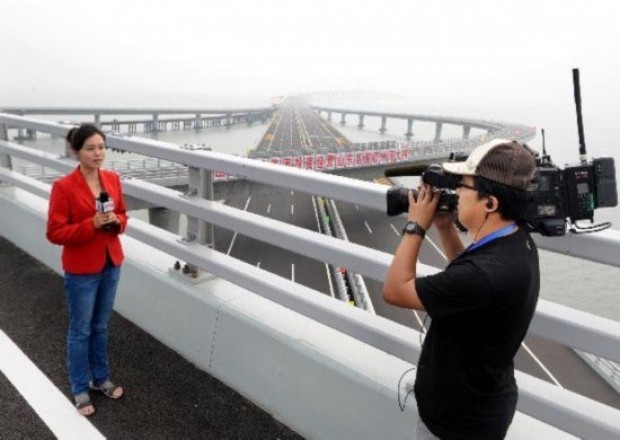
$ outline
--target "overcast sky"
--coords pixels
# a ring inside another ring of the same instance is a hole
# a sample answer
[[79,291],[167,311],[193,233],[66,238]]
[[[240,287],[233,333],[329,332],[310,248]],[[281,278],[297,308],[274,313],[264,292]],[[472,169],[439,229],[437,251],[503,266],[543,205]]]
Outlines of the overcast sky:
[[575,132],[570,68],[580,67],[586,114],[616,125],[615,107],[620,100],[620,17],[613,1],[590,0],[578,2],[525,0],[511,2],[448,0],[384,0],[373,2],[334,0],[143,1],[3,0],[0,12],[0,46],[4,55],[0,75],[0,104],[91,105],[126,105],[183,103],[204,95],[269,96],[318,90],[366,90],[395,93],[455,113],[470,111],[491,118],[511,117],[496,109],[500,107],[521,107],[516,117],[531,111],[531,123],[539,125],[538,113],[567,112],[567,126]]

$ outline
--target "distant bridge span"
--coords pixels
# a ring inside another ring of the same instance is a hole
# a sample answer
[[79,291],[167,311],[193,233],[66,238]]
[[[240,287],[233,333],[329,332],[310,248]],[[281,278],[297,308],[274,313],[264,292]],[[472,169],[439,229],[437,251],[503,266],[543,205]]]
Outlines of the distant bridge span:
[[[155,132],[168,130],[169,123],[172,130],[189,129],[199,129],[216,126],[230,127],[231,125],[243,123],[251,124],[256,121],[264,122],[271,117],[276,108],[272,107],[237,108],[172,108],[168,107],[154,108],[110,108],[88,107],[1,107],[0,112],[21,116],[30,115],[92,115],[94,124],[100,127],[109,126],[113,132],[121,132],[121,126],[125,126],[130,134],[138,132],[138,124],[143,124],[143,132]],[[119,120],[115,118],[103,121],[101,116],[127,116],[129,115],[151,115],[149,120]],[[36,139],[36,131],[19,129],[18,139]],[[190,114],[192,118],[179,118],[178,115],[185,115]],[[161,115],[174,115],[175,117],[162,118]]]
[[358,127],[364,127],[364,118],[368,116],[381,117],[381,123],[380,133],[387,131],[387,119],[399,119],[406,120],[408,124],[407,132],[403,135],[409,140],[413,135],[412,129],[414,121],[432,122],[436,124],[435,136],[434,140],[438,141],[442,139],[441,135],[443,124],[449,124],[463,126],[463,139],[468,139],[471,128],[486,130],[488,134],[493,134],[497,137],[506,137],[510,139],[528,140],[534,137],[535,133],[535,128],[517,124],[512,124],[495,121],[436,115],[372,111],[357,109],[348,109],[333,107],[314,105],[310,106],[321,115],[323,112],[327,112],[327,120],[332,122],[332,114],[337,113],[341,115],[340,125],[345,125],[347,115],[358,115]]

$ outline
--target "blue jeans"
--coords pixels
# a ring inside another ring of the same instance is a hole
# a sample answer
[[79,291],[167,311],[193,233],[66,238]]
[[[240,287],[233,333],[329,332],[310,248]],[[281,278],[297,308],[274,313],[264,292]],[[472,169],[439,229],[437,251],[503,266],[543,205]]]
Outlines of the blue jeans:
[[84,275],[65,273],[65,293],[67,298],[69,313],[68,348],[68,368],[72,391],[73,395],[88,392],[90,379],[97,386],[108,380],[110,376],[107,353],[107,342],[108,336],[107,325],[112,312],[118,283],[120,276],[120,267],[108,265],[99,273]]

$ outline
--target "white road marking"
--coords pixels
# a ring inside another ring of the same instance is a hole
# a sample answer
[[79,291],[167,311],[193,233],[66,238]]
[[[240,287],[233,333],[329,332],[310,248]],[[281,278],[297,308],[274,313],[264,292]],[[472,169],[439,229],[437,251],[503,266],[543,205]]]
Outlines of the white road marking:
[[269,215],[271,208],[271,203],[269,203],[267,208],[267,212]]
[[295,279],[295,266],[292,262],[291,267],[291,279],[294,283]]
[[372,234],[372,230],[368,224],[367,221],[364,221],[364,223],[366,227],[370,234]]
[[564,388],[559,382],[552,374],[534,354],[524,342],[521,345],[532,357],[534,360],[556,385],[561,388]]
[[329,268],[327,263],[325,263],[325,267],[328,281],[330,290],[330,294],[333,299],[335,296],[333,285],[329,271]]
[[[231,251],[237,236],[237,232],[235,231],[233,235],[232,239],[227,252],[227,255],[230,255]],[[249,196],[246,202],[244,209],[246,212],[250,203],[252,196]]]
[[390,224],[391,228],[392,228],[396,235],[400,237],[401,234],[399,232],[391,222]]
[[261,263],[260,260],[257,264],[257,268],[260,268]]
[[435,249],[446,261],[448,260],[447,257],[443,252],[434,242],[430,237],[427,237],[428,242],[432,245]]
[[356,210],[359,210],[359,208],[357,204],[355,206]]
[[78,414],[74,406],[36,366],[4,332],[0,330],[0,370],[4,374],[57,438],[64,439],[106,439],[85,417]]
[[294,213],[294,206],[295,205],[291,204],[291,215],[295,214]]
[[411,310],[414,315],[420,326],[423,330],[422,333],[426,333],[426,329],[424,329],[424,325],[422,320],[419,315],[419,313],[415,310]]
[[231,242],[227,251],[227,255],[230,255],[231,251],[237,236],[237,232],[234,232]]

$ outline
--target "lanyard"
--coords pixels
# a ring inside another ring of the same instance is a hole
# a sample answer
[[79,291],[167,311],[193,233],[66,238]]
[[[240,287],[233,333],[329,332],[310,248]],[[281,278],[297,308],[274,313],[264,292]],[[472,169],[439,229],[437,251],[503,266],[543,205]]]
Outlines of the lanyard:
[[470,244],[463,253],[471,251],[487,244],[490,242],[502,237],[510,234],[517,229],[517,226],[514,222],[482,238],[479,242]]

